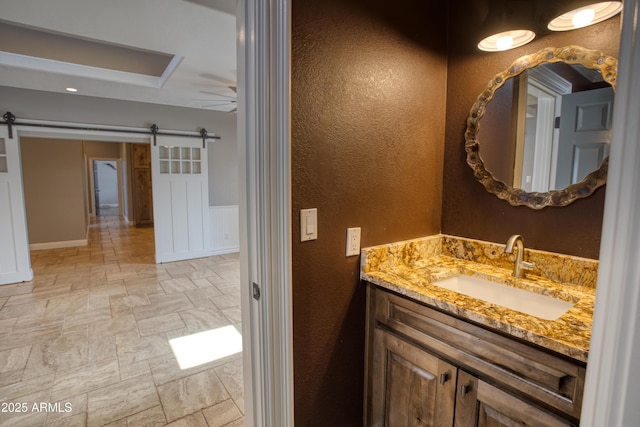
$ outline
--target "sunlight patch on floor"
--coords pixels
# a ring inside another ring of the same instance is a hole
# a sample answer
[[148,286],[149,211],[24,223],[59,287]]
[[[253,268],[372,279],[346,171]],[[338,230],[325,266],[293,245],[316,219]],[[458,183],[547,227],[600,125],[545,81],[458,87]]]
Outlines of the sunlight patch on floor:
[[227,326],[190,335],[180,337],[169,340],[169,342],[181,370],[197,366],[219,359],[238,353],[242,351],[242,336],[233,325]]

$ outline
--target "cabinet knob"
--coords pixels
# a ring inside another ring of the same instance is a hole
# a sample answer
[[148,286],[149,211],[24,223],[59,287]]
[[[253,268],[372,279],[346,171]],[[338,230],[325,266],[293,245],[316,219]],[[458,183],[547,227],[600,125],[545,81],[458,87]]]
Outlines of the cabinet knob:
[[444,384],[450,379],[450,375],[449,372],[445,372],[440,375],[440,381],[439,379],[440,384]]
[[464,384],[466,385],[462,385],[461,390],[461,394],[463,397],[467,395],[472,389],[471,384]]

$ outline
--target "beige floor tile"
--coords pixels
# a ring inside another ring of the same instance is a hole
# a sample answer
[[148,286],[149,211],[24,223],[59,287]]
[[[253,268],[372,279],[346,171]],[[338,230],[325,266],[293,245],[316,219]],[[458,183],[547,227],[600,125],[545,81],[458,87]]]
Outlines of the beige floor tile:
[[44,376],[28,380],[2,387],[0,387],[0,402],[16,401],[21,398],[41,392],[44,390],[48,393],[50,388],[53,384],[54,378],[54,374],[49,374]]
[[4,319],[0,320],[0,331],[11,331],[15,323],[16,323],[18,319],[16,318],[10,318],[8,319]]
[[242,321],[241,310],[239,307],[230,307],[232,308],[228,308],[221,310],[222,312],[229,321],[229,322],[233,324],[237,324],[241,322]]
[[214,369],[216,374],[243,414],[244,412],[244,396],[243,389],[242,366],[242,358],[235,358],[230,362],[215,368]]
[[196,285],[187,277],[182,277],[180,278],[170,279],[161,281],[160,284],[164,291],[168,294],[187,291],[190,290],[197,289]]
[[206,420],[204,416],[201,412],[197,412],[192,414],[168,424],[168,426],[173,427],[209,427]]
[[50,401],[59,403],[61,408],[65,408],[61,411],[57,411],[48,413],[46,419],[46,425],[59,425],[64,426],[65,424],[61,421],[68,420],[72,424],[82,419],[86,425],[87,405],[87,393],[82,394],[61,400],[56,399],[55,395],[51,396]]
[[174,294],[150,295],[149,296],[151,303],[145,306],[135,307],[133,310],[136,320],[140,320],[161,315],[169,314],[194,308],[194,306],[186,295],[182,293],[178,293]]
[[54,339],[45,343],[33,344],[24,373],[24,379],[39,377],[43,375],[84,365],[87,360],[88,349],[87,336],[86,332],[82,331],[73,332],[61,334]]
[[54,317],[53,316],[45,317],[40,314],[29,315],[21,316],[15,320],[13,327],[13,332],[20,333],[32,332],[40,330],[47,330],[51,328],[56,328],[61,331],[64,324],[64,314]]
[[224,294],[213,285],[205,279],[197,279],[202,280],[209,284],[205,287],[199,287],[199,289],[185,291],[184,293],[189,299],[195,307],[209,306],[212,302],[208,298],[216,297]]
[[178,329],[184,328],[185,324],[178,313],[172,313],[161,316],[148,318],[137,321],[137,325],[141,336],[147,336]]
[[229,395],[213,370],[208,370],[188,377],[167,383],[157,387],[160,398],[168,422],[174,421],[185,416],[199,411],[229,398]]
[[137,362],[166,354],[171,353],[171,348],[165,335],[160,334],[143,337],[128,339],[117,342],[117,352],[119,361],[121,365],[128,365]]
[[127,424],[128,427],[151,427],[162,426],[166,425],[166,420],[162,409],[159,405],[133,415],[126,418]]
[[82,393],[90,392],[90,391],[118,383],[120,379],[118,360],[112,360],[110,361],[103,361],[88,365],[63,371],[57,372],[55,376],[55,380],[52,390],[52,394],[59,400]]
[[126,294],[128,295],[110,296],[110,305],[111,311],[113,316],[124,313],[133,313],[133,308],[150,304],[149,297],[145,294]]
[[114,360],[117,358],[116,341],[116,337],[113,335],[98,336],[89,334],[88,341],[87,363],[95,363],[110,360]]
[[36,328],[32,330],[23,331],[23,330],[14,331],[3,333],[0,340],[0,351],[8,349],[36,343],[49,341],[55,336],[62,332],[62,326],[48,326],[43,328]]
[[201,365],[186,369],[181,369],[178,364],[173,353],[150,359],[148,362],[156,385],[161,385],[175,380],[182,379],[197,373],[212,369],[234,360],[240,356],[238,355],[233,355]]
[[193,333],[207,330],[216,329],[231,324],[227,317],[226,318],[219,309],[212,305],[189,310],[181,311],[179,314],[189,331]]
[[139,376],[144,375],[151,374],[151,369],[149,368],[149,364],[147,360],[137,362],[127,365],[120,365],[120,379],[125,380]]
[[89,294],[85,292],[82,292],[49,299],[47,305],[43,314],[43,318],[64,318],[65,314],[81,312],[87,309],[89,298]]
[[15,305],[10,305],[10,299],[8,303],[0,310],[0,319],[5,319],[10,318],[19,317],[23,315],[27,315],[42,314],[46,308],[47,302],[46,300],[35,301],[23,304]]
[[2,351],[0,351],[0,374],[18,370],[22,370],[26,365],[31,350],[31,346],[24,346],[16,348]]
[[67,297],[71,289],[71,285],[60,285],[45,284],[34,287],[34,291],[28,294],[23,294],[9,297],[6,306],[18,305],[43,301],[60,296],[61,297]]
[[164,292],[157,279],[153,277],[147,277],[145,278],[129,279],[124,282],[126,288],[129,295],[138,294],[144,294],[148,295],[157,294],[163,294]]
[[103,321],[111,319],[111,315],[110,310],[106,308],[98,309],[94,309],[83,312],[66,314],[64,321],[64,328],[66,329],[81,325],[87,325],[94,322]]
[[0,387],[8,386],[9,385],[18,383],[22,380],[23,374],[23,370],[8,371],[0,374]]
[[35,278],[29,283],[0,286],[0,401],[27,400],[31,403],[55,403],[71,405],[71,412],[30,413],[17,416],[0,415],[0,426],[70,426],[103,425],[108,427],[171,426],[206,426],[225,421],[227,425],[243,425],[244,394],[242,390],[241,353],[185,370],[180,369],[168,343],[169,339],[230,324],[239,327],[239,263],[237,255],[226,255],[155,265],[152,228],[137,229],[113,217],[97,218],[89,227],[89,245],[85,247],[32,251],[31,257]]
[[87,416],[86,412],[81,414],[74,415],[63,419],[53,420],[49,421],[49,418],[46,419],[46,427],[85,427],[87,424]]
[[88,393],[88,410],[87,427],[100,426],[136,414],[145,410],[159,405],[158,394],[152,380],[150,375],[141,377],[137,377],[114,384]]
[[107,319],[92,323],[88,325],[89,335],[98,337],[103,336],[122,334],[134,332],[137,337],[137,325],[132,314],[125,314],[123,315],[113,316]]
[[202,412],[205,417],[209,427],[220,427],[225,426],[234,421],[242,419],[243,415],[232,399],[228,399],[215,405],[205,409]]
[[225,309],[235,307],[240,307],[240,295],[226,294],[224,295],[210,298],[217,307],[221,309]]
[[42,426],[46,419],[47,413],[45,412],[34,412],[30,410],[34,401],[38,402],[47,397],[39,397],[36,395],[29,398],[29,402],[19,402],[26,404],[26,412],[0,412],[0,425],[3,427],[21,427]]

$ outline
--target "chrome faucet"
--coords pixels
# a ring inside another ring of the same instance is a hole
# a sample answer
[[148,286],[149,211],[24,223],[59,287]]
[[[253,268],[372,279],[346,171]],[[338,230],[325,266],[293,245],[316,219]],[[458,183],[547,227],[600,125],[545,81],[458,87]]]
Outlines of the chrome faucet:
[[514,244],[516,245],[517,251],[516,262],[515,260],[513,276],[517,278],[523,277],[523,269],[531,269],[535,267],[535,263],[523,261],[524,249],[524,241],[522,235],[512,235],[508,240],[505,247],[504,252],[508,254],[512,254],[514,249]]

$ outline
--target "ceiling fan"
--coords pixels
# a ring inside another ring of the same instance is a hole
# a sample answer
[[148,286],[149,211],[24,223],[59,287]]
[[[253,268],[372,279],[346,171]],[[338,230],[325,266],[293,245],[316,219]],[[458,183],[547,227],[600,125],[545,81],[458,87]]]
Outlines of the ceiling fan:
[[200,106],[203,108],[209,108],[216,107],[212,109],[225,111],[231,113],[237,112],[237,90],[236,86],[225,86],[229,89],[228,93],[224,93],[225,91],[216,92],[200,91],[201,94],[210,95],[210,97],[198,99],[193,99],[193,101],[207,103]]

